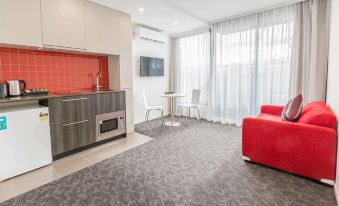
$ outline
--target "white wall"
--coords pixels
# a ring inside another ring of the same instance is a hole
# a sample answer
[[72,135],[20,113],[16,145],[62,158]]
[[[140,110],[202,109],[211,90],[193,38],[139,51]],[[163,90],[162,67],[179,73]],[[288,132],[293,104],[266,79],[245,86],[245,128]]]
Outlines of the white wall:
[[[330,107],[335,113],[338,119],[339,117],[339,80],[338,82],[339,74],[339,18],[339,0],[332,0],[331,17],[330,45],[329,64],[328,78],[327,89],[327,103]],[[339,200],[339,161],[339,157],[337,153],[337,168],[336,172],[337,172],[336,178],[335,189],[336,193],[337,201]]]
[[[170,90],[170,63],[171,45],[171,41],[168,36],[166,43],[164,44],[157,43],[145,40],[137,39],[133,39],[133,73],[134,95],[134,120],[135,124],[139,123],[144,121],[145,117],[145,110],[141,92],[145,90],[148,100],[149,106],[155,106],[162,105],[164,108],[164,114],[167,115],[168,113],[168,100],[159,96],[164,92]],[[147,56],[160,58],[164,58],[164,77],[140,77],[140,56]],[[160,117],[160,112],[154,111],[150,113],[150,119],[152,119]]]

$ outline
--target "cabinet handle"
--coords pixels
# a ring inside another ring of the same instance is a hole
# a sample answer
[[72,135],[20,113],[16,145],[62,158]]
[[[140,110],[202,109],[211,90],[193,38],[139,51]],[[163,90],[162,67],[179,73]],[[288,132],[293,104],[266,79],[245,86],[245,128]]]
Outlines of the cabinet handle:
[[80,98],[76,99],[72,99],[62,100],[62,102],[69,102],[76,101],[87,100],[87,98]]
[[64,127],[73,125],[83,123],[88,122],[88,120],[82,120],[84,121],[80,121],[67,124],[63,124],[62,126]]

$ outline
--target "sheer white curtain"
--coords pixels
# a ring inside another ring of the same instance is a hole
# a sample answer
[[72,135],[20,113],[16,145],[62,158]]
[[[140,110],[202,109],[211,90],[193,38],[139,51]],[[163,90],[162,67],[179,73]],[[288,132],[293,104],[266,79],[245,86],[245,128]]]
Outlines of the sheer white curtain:
[[330,7],[330,0],[308,0],[295,5],[296,9],[295,20],[295,31],[293,53],[293,64],[291,76],[291,87],[290,91],[291,95],[295,95],[297,93],[303,93],[304,103],[305,103],[315,100],[325,100],[326,92],[327,66],[329,47],[329,29]]
[[200,89],[201,91],[200,97],[202,105],[207,105],[210,83],[210,42],[210,33],[201,33],[195,35],[176,38],[172,40],[172,58],[176,59],[174,62],[175,69],[173,75],[175,80],[172,85],[174,85],[173,89],[177,92],[181,93],[185,93],[187,96],[184,98],[180,98],[177,103],[190,103],[192,91],[194,89]]
[[266,104],[285,104],[289,97],[289,89],[292,60],[292,54],[294,29],[294,20],[295,8],[291,6],[246,16],[224,22],[216,23],[212,25],[212,65],[213,80],[215,83],[212,92],[208,109],[208,119],[225,123],[240,125],[243,118],[247,116],[254,116],[258,111],[259,105]]

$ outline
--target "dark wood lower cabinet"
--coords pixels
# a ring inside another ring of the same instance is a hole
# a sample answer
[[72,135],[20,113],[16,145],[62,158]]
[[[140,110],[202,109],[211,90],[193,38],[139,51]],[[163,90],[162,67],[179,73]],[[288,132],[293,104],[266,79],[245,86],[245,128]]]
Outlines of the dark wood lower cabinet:
[[63,154],[86,146],[91,144],[96,143],[96,115],[118,111],[125,109],[125,92],[111,92],[113,93],[98,94],[94,94],[77,97],[57,98],[49,100],[48,104],[50,113],[52,152],[53,156],[59,156]]
[[86,119],[90,118],[89,117],[90,109],[90,96],[93,96],[91,95],[83,95],[81,96],[73,96],[69,97],[57,98],[50,99],[48,104],[50,113],[50,120],[51,124],[55,124],[65,122],[76,121]]
[[92,97],[93,98],[91,102],[93,102],[93,105],[95,105],[95,114],[97,115],[114,112],[118,111],[122,111],[126,109],[125,102],[125,92],[117,92],[115,93],[103,94],[99,94]]
[[95,142],[95,139],[91,133],[91,129],[92,129],[91,125],[92,121],[86,120],[81,120],[83,121],[78,121],[76,122],[53,125],[51,127],[52,147],[53,155],[55,155],[72,150],[77,148],[82,147]]

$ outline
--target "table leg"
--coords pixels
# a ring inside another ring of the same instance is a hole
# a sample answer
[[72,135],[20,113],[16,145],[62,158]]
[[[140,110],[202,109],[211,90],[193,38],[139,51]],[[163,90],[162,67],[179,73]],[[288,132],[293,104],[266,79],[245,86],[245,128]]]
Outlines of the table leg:
[[180,126],[180,123],[179,122],[175,122],[174,115],[174,110],[175,112],[174,107],[174,99],[172,96],[170,99],[170,108],[171,118],[170,122],[166,122],[165,125],[168,126]]
[[174,124],[174,98],[171,98],[171,120],[173,126]]

